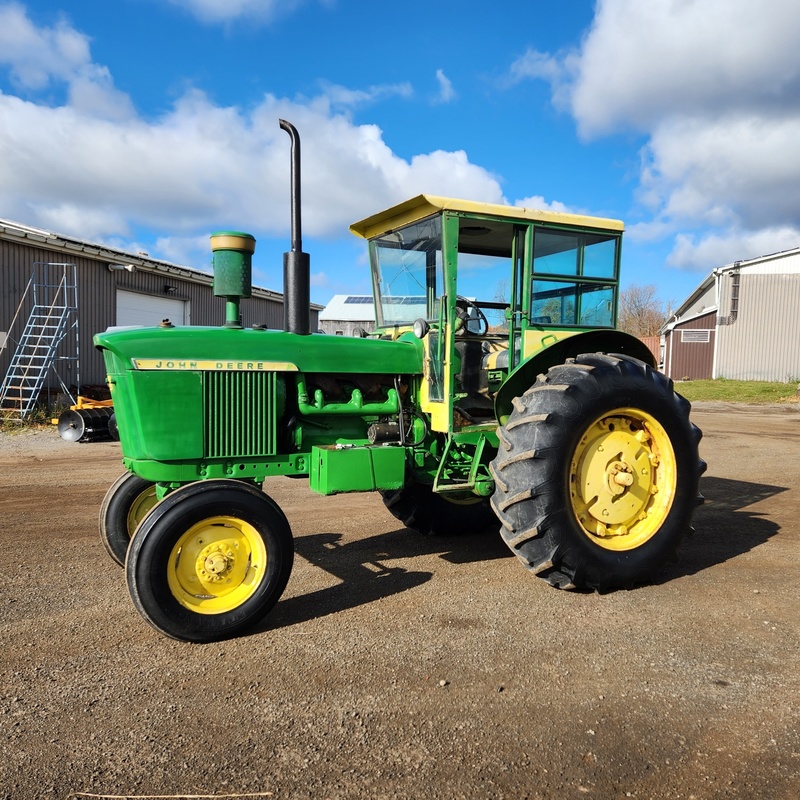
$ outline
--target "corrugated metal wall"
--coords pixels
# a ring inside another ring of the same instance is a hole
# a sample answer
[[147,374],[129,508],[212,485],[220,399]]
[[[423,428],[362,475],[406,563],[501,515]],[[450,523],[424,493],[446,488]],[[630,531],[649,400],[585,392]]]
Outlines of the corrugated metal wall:
[[657,335],[652,336],[640,337],[640,339],[648,348],[654,356],[657,366],[661,361],[661,337]]
[[[35,262],[67,262],[76,264],[78,285],[80,380],[82,385],[105,384],[105,371],[101,356],[92,345],[92,335],[115,324],[117,288],[164,298],[166,285],[176,288],[172,298],[188,300],[190,304],[190,318],[193,325],[222,325],[225,319],[225,299],[214,297],[211,285],[195,282],[179,275],[140,269],[134,272],[107,270],[107,260],[99,261],[90,257],[1,239],[0,244],[0,332],[8,332],[33,271]],[[281,297],[255,297],[241,301],[243,325],[264,324],[273,329],[283,329],[283,303]],[[19,336],[31,310],[32,300],[29,296],[20,311],[12,333]],[[16,342],[9,341],[7,347],[0,351],[0,376],[5,376]],[[62,379],[70,386],[77,382],[70,362],[63,362]],[[76,344],[68,339],[62,343],[60,356],[71,356]],[[319,310],[311,309],[311,330],[317,331]]]
[[665,356],[664,373],[675,380],[693,379],[692,380],[708,379],[712,378],[715,335],[716,313],[712,312],[676,326],[665,335]]
[[[101,384],[105,379],[102,359],[92,346],[91,337],[96,330],[102,330],[114,323],[115,304],[112,274],[103,265],[104,277],[99,263],[85,257],[45,249],[24,244],[0,240],[0,330],[19,338],[33,306],[32,290],[29,290],[21,307],[20,302],[33,273],[35,263],[70,263],[76,265],[78,301],[80,305],[77,350],[80,360],[80,381],[85,384]],[[58,373],[69,387],[77,382],[77,362],[67,360],[58,364]],[[17,342],[9,340],[0,355],[0,375],[5,376]],[[57,356],[68,359],[75,358],[76,342],[70,334],[62,343]],[[13,330],[9,331],[19,307],[19,312]],[[54,379],[48,382],[56,389],[58,382]]]
[[337,331],[341,331],[341,335],[349,337],[356,335],[360,330],[371,331],[375,329],[375,319],[358,321],[346,320],[324,320],[319,323],[319,329],[323,332],[330,335],[336,335]]
[[728,323],[719,325],[715,377],[733,379],[796,382],[800,379],[800,274],[750,274],[743,268],[738,278],[738,307],[731,308],[732,292],[735,284],[733,279],[724,280],[720,288],[720,317]]

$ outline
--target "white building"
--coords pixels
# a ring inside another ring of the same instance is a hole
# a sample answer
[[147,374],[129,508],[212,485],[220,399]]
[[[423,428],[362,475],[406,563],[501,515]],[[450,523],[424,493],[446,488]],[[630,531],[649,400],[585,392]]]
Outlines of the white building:
[[665,340],[664,372],[675,380],[720,378],[788,382],[800,381],[800,248],[789,250],[727,265],[713,270],[679,308],[662,330]]
[[375,328],[375,312],[373,298],[369,295],[342,295],[334,296],[319,315],[319,327],[322,332],[333,335],[350,336],[360,336],[362,330],[369,332]]

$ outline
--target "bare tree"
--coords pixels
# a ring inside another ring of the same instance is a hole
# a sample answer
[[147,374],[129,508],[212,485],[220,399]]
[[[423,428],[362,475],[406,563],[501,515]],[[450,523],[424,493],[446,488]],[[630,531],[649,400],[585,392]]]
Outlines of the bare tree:
[[653,285],[645,285],[633,284],[620,291],[618,315],[618,328],[637,337],[653,336],[658,335],[661,328],[668,319],[671,313],[671,304],[662,302],[657,295],[657,287]]
[[[505,310],[493,309],[486,312],[490,322],[490,326],[493,332],[500,332],[508,330],[508,321],[505,316]],[[499,279],[496,285],[493,300],[500,303],[510,304],[510,287],[508,278]]]

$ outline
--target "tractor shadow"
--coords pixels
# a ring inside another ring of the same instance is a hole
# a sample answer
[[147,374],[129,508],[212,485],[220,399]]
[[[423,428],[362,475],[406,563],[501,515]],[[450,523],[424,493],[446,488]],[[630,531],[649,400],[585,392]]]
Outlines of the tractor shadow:
[[[295,538],[295,554],[340,580],[334,585],[281,600],[264,620],[252,633],[283,628],[354,608],[413,589],[431,580],[435,573],[428,571],[417,571],[394,565],[393,561],[425,556],[436,556],[452,564],[468,564],[514,557],[495,529],[473,534],[429,537],[401,528],[350,542],[340,533],[321,533]],[[701,479],[701,490],[706,502],[696,510],[693,523],[697,533],[682,543],[679,562],[666,566],[651,583],[661,584],[700,572],[744,554],[766,542],[780,531],[780,526],[758,511],[748,510],[750,506],[784,492],[789,488],[713,477]],[[525,571],[520,569],[520,578],[525,579]]]
[[692,575],[746,553],[763,544],[780,531],[780,525],[765,516],[765,512],[747,509],[755,504],[787,491],[789,488],[709,476],[701,479],[700,490],[706,500],[696,511],[693,518],[694,535],[686,538],[680,550],[680,560],[664,569],[654,583],[664,583],[679,577]]
[[429,537],[401,528],[364,539],[345,541],[343,535],[338,533],[313,534],[295,539],[295,554],[340,580],[336,585],[281,600],[255,632],[293,625],[347,610],[418,587],[433,578],[434,572],[412,570],[392,565],[392,561],[423,556],[436,556],[455,565],[514,557],[494,529],[474,534]]

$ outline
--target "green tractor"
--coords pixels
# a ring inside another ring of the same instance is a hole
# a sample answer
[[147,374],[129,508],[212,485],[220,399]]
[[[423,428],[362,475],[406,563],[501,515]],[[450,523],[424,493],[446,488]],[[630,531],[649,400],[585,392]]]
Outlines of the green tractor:
[[129,590],[137,610],[157,630],[176,639],[203,642],[233,636],[260,621],[281,597],[292,568],[293,542],[287,517],[261,486],[273,476],[305,477],[316,493],[379,491],[388,510],[409,528],[425,534],[455,534],[495,528],[523,564],[554,587],[605,590],[648,582],[675,554],[701,498],[697,488],[705,465],[697,453],[701,433],[689,420],[689,403],[676,393],[641,340],[615,330],[622,226],[619,221],[421,195],[352,225],[351,231],[369,242],[376,327],[360,338],[309,334],[309,256],[302,251],[300,216],[300,142],[292,124],[279,122],[291,138],[292,250],[284,255],[285,331],[242,328],[239,301],[249,295],[253,237],[236,231],[212,235],[215,294],[226,299],[226,323],[219,328],[162,326],[100,333],[93,341],[103,351],[127,472],[109,488],[100,515],[101,536],[111,557],[125,565]]

